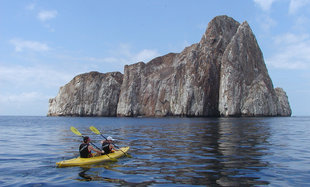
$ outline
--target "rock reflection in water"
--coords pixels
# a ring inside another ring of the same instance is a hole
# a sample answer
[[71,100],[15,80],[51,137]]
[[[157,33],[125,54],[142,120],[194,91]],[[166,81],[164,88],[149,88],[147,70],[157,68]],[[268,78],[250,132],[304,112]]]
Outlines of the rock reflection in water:
[[262,180],[256,173],[260,170],[267,167],[268,163],[260,159],[266,154],[264,150],[268,142],[269,133],[268,125],[259,123],[259,118],[220,118],[218,119],[202,119],[193,123],[188,122],[180,124],[160,124],[138,126],[127,131],[123,130],[121,136],[126,137],[129,142],[127,142],[131,147],[132,159],[127,161],[122,167],[115,169],[119,172],[126,174],[140,174],[153,176],[155,183],[168,183],[193,184],[208,185],[215,184],[224,186],[249,185],[265,185],[269,183]]

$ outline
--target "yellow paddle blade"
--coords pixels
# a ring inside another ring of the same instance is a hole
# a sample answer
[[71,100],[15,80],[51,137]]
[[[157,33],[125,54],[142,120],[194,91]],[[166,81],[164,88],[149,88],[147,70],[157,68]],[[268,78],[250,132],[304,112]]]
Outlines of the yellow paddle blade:
[[93,126],[91,126],[89,127],[91,131],[99,135],[101,134],[99,130],[95,127]]
[[79,136],[83,136],[82,135],[75,127],[71,126],[71,128],[70,128],[73,133]]

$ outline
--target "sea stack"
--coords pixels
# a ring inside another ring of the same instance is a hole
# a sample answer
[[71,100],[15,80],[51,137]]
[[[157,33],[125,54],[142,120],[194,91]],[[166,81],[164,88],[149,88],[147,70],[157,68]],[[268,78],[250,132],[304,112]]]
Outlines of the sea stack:
[[119,73],[111,73],[103,74],[93,72],[77,76],[69,83],[61,88],[56,98],[50,100],[48,116],[131,116],[155,116],[159,117],[171,116],[209,117],[226,116],[291,116],[291,111],[287,96],[283,89],[279,88],[274,89],[273,84],[269,76],[262,54],[252,30],[247,22],[241,24],[227,16],[217,16],[209,23],[206,31],[199,42],[186,48],[180,53],[171,53],[154,59],[147,63],[141,62],[125,66],[123,75]]

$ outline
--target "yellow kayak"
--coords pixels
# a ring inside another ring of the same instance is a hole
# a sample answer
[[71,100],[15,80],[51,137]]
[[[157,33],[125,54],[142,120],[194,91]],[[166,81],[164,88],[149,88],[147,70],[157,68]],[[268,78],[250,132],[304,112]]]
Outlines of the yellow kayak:
[[109,161],[111,157],[112,158],[118,158],[122,156],[128,151],[130,147],[123,147],[118,150],[112,153],[109,153],[107,157],[107,155],[103,155],[89,158],[81,158],[79,157],[71,159],[58,162],[55,164],[59,167],[77,166],[80,166],[94,164],[105,161]]

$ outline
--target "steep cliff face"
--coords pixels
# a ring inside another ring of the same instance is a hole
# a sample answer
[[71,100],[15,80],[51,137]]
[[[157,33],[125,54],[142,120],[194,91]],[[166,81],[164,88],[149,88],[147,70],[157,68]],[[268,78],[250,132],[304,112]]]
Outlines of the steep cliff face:
[[292,114],[289,106],[287,96],[285,99],[285,92],[281,89],[276,92],[274,89],[265,64],[262,53],[260,49],[253,33],[247,22],[240,25],[236,33],[227,47],[224,53],[221,64],[221,73],[219,95],[219,111],[222,116],[287,116]]
[[279,111],[277,111],[279,116],[291,116],[292,112],[289,104],[288,98],[285,92],[282,88],[275,88],[275,91],[277,99],[277,110]]
[[253,116],[258,115],[262,116],[269,115],[277,115],[277,100],[273,86],[265,65],[262,54],[254,36],[248,24],[245,21],[238,29],[232,40],[225,50],[221,65],[221,81],[219,93],[219,108],[221,115],[228,116],[242,115],[243,116]]
[[49,108],[48,115],[51,116],[116,116],[116,112],[119,96],[121,84],[122,84],[123,76],[121,73],[117,72],[102,74],[104,73],[93,72],[82,74],[77,76],[67,84],[60,88],[58,95],[54,98],[49,100]]
[[227,16],[217,16],[209,23],[206,31],[199,42],[186,48],[180,53],[171,53],[154,59],[147,63],[141,62],[125,66],[123,75],[119,73],[112,73],[102,74],[94,72],[78,76],[65,86],[61,88],[57,97],[50,100],[49,115],[109,116],[228,116],[291,116],[291,111],[286,94],[281,88],[274,89],[265,64],[262,53],[252,31],[247,22],[241,24]]
[[180,54],[169,54],[155,59],[146,64],[142,62],[125,67],[124,75],[124,79],[121,91],[117,112],[118,116],[136,116],[140,115],[147,116],[165,116],[169,115],[184,116],[219,116],[218,105],[218,94],[220,79],[220,69],[221,59],[226,47],[238,29],[239,23],[227,16],[221,16],[213,19],[209,24],[207,29],[200,42],[184,49]]

